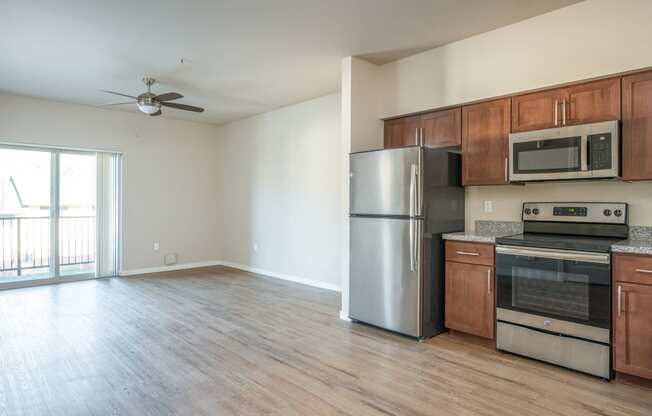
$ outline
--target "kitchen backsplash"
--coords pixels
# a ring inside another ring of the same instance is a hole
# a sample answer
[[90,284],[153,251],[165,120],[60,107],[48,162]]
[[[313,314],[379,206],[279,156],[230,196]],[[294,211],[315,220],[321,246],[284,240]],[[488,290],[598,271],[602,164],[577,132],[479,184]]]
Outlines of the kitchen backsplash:
[[[557,201],[562,202],[624,202],[629,204],[629,224],[635,226],[652,226],[652,181],[638,182],[626,182],[614,180],[607,181],[590,181],[529,183],[524,185],[484,186],[474,186],[466,187],[466,229],[470,230],[475,229],[476,221],[495,221],[520,222],[523,202]],[[491,212],[486,212],[487,205],[491,207]],[[490,204],[484,203],[491,200]]]
[[475,221],[475,229],[478,233],[497,234],[519,234],[523,232],[523,223],[519,221],[518,222],[510,221],[498,221],[480,220]]

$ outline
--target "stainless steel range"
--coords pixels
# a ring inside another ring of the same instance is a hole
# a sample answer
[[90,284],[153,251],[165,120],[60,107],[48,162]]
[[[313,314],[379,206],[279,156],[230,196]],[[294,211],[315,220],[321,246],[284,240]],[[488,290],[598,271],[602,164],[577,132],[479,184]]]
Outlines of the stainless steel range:
[[627,238],[627,203],[524,203],[523,208],[524,234],[496,239],[497,295],[497,349],[506,351],[552,363],[604,378],[611,378],[611,263],[610,246],[616,242]]

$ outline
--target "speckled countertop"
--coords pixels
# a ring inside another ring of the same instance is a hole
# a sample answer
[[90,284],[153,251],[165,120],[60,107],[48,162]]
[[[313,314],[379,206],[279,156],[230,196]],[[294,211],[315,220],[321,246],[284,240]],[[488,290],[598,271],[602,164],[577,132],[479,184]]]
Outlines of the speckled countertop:
[[636,226],[630,226],[629,239],[615,244],[611,248],[612,252],[620,253],[643,254],[652,255],[652,227]]
[[[442,238],[448,240],[487,243],[495,243],[495,238],[523,233],[522,223],[518,222],[488,221],[476,221],[475,231],[468,231],[449,233],[443,234]],[[630,232],[629,239],[622,241],[611,246],[612,252],[621,253],[652,255],[652,227],[638,226],[630,226]]]
[[520,234],[523,230],[523,226],[521,222],[493,221],[487,221],[477,220],[475,226],[475,231],[467,231],[442,234],[442,239],[451,240],[472,242],[491,243],[495,243],[495,238],[511,235]]

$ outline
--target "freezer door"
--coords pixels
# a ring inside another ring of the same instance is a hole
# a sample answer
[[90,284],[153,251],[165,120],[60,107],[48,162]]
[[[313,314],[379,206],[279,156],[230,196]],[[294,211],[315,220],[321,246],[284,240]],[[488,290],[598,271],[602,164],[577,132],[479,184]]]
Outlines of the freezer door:
[[421,152],[421,148],[416,147],[401,148],[357,153],[350,155],[350,213],[368,215],[394,215],[411,216],[420,215],[418,204],[420,189],[419,180]]
[[350,226],[350,318],[415,337],[421,337],[421,276],[422,220],[366,217],[351,217]]

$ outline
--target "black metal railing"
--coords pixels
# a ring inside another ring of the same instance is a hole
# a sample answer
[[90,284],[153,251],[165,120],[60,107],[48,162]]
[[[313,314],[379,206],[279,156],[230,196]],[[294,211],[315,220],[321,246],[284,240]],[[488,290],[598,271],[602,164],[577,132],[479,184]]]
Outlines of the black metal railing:
[[[19,276],[26,270],[34,269],[49,268],[52,251],[50,241],[50,217],[0,217],[0,272],[14,272]],[[59,244],[59,266],[86,264],[95,262],[96,242],[95,216],[70,216],[68,217],[60,217],[58,222]]]

